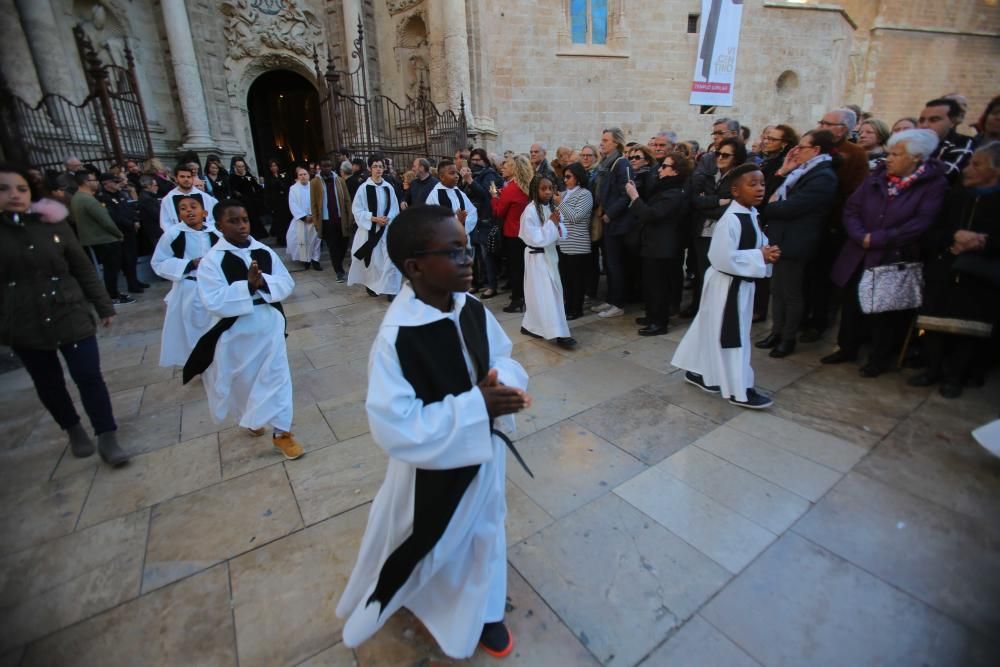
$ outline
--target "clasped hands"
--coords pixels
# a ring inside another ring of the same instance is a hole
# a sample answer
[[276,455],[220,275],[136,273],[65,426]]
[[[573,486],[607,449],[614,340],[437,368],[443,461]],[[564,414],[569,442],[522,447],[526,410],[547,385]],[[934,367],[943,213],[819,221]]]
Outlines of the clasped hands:
[[531,406],[531,396],[521,389],[501,384],[498,379],[498,371],[494,368],[489,371],[486,376],[478,385],[484,399],[488,414],[491,419],[501,416],[518,412]]
[[953,239],[953,243],[948,250],[953,254],[958,255],[967,252],[982,251],[985,247],[987,235],[965,230],[960,230],[955,232]]

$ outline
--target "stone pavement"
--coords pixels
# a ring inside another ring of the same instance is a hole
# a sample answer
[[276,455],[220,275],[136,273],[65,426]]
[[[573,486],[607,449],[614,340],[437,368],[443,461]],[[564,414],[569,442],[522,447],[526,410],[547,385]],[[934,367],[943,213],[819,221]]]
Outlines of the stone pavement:
[[[853,366],[823,367],[817,363],[830,344],[805,345],[790,359],[774,360],[753,351],[759,384],[776,395],[776,407],[766,412],[746,412],[687,385],[667,363],[684,330],[659,338],[639,339],[632,316],[604,321],[592,316],[572,323],[580,348],[570,353],[519,334],[520,316],[501,313],[504,297],[487,301],[515,342],[515,356],[529,369],[534,406],[519,418],[518,444],[537,479],[508,464],[509,621],[518,643],[507,665],[570,665],[988,665],[1000,656],[1000,465],[970,440],[970,429],[996,416],[1000,382],[948,402],[932,391],[905,387],[902,373],[862,381]],[[146,292],[100,339],[105,373],[131,464],[117,471],[67,454],[64,436],[42,409],[23,370],[0,374],[0,418],[8,435],[0,455],[0,667],[70,665],[450,665],[412,615],[401,613],[358,651],[343,647],[334,607],[347,578],[386,459],[369,437],[363,405],[367,350],[387,303],[335,282],[328,264],[324,272],[297,272],[295,294],[286,304],[296,403],[295,431],[309,453],[286,464],[269,444],[230,424],[211,423],[199,382],[182,387],[178,370],[157,367],[164,283]],[[473,664],[494,662],[479,653]]]

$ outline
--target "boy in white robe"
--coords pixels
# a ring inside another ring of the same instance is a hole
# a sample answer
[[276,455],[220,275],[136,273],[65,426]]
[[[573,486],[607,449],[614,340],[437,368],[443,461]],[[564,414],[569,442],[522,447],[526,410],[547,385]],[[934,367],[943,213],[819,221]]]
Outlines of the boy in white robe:
[[687,371],[684,380],[710,393],[719,393],[732,404],[753,409],[763,409],[771,406],[774,400],[754,390],[754,375],[750,363],[751,349],[749,340],[755,288],[754,280],[771,276],[771,265],[781,256],[778,247],[769,245],[757,222],[757,213],[753,206],[761,203],[765,190],[763,174],[756,165],[746,164],[733,169],[732,186],[733,201],[715,225],[709,249],[710,266],[705,275],[699,311],[675,352],[671,364]]
[[160,225],[164,232],[176,225],[180,222],[178,207],[181,198],[191,196],[199,200],[206,212],[206,224],[210,227],[214,226],[213,210],[218,200],[211,195],[195,187],[195,175],[193,169],[187,164],[180,164],[175,168],[174,175],[176,186],[163,197],[160,204]]
[[555,188],[554,184],[547,176],[535,176],[529,189],[529,202],[520,219],[519,238],[526,243],[524,265],[524,287],[526,307],[521,329],[523,334],[548,340],[555,339],[558,345],[566,349],[574,348],[577,342],[570,334],[565,312],[562,286],[558,268],[557,242],[568,235],[559,210],[552,208],[551,203]]
[[197,269],[201,259],[219,239],[218,235],[205,224],[206,214],[200,200],[191,196],[185,196],[178,201],[178,211],[182,222],[167,230],[159,239],[151,259],[151,267],[157,275],[173,282],[172,288],[164,300],[167,305],[161,338],[160,366],[183,366],[198,340],[211,326],[211,316],[205,309],[198,294],[197,281]]
[[295,171],[296,175],[296,181],[289,189],[288,197],[289,201],[289,207],[292,217],[286,236],[286,251],[290,260],[304,263],[304,269],[308,270],[314,263],[318,267],[321,250],[321,240],[318,233],[317,222],[313,219],[310,194],[310,178],[309,171],[303,167],[297,167]]
[[505,481],[506,444],[519,457],[507,439],[492,428],[497,418],[513,429],[513,414],[529,406],[526,371],[510,357],[512,344],[490,312],[467,292],[472,280],[472,260],[466,234],[450,210],[437,206],[416,206],[403,211],[395,220],[388,237],[389,255],[408,280],[388,310],[375,339],[369,359],[369,386],[366,405],[372,437],[390,456],[386,478],[374,500],[357,562],[337,607],[337,615],[346,619],[342,640],[354,648],[373,634],[403,605],[421,620],[447,655],[460,659],[471,656],[478,642],[489,654],[502,658],[513,650],[513,638],[503,621],[506,600]]
[[393,187],[382,178],[385,167],[382,159],[372,156],[368,161],[370,176],[356,191],[352,205],[352,210],[357,227],[351,249],[352,259],[347,278],[347,285],[363,284],[374,295],[387,295],[390,300],[400,291],[402,276],[389,257],[385,236],[391,222],[399,213],[399,204]]
[[467,235],[471,236],[478,222],[478,213],[477,209],[468,196],[457,187],[459,182],[459,173],[453,161],[445,159],[438,163],[438,177],[439,181],[429,193],[425,203],[432,205],[440,205],[453,211],[457,219],[464,227]]
[[273,430],[272,444],[288,459],[298,459],[304,452],[290,431],[293,416],[292,385],[285,341],[285,320],[280,301],[292,293],[294,282],[276,254],[249,235],[250,223],[246,210],[238,200],[225,200],[216,207],[217,228],[224,235],[200,261],[197,282],[200,297],[206,310],[218,320],[199,340],[183,369],[184,384],[196,375],[202,374],[211,416],[218,424],[234,412],[239,418],[239,424],[255,436],[263,435],[269,425]]

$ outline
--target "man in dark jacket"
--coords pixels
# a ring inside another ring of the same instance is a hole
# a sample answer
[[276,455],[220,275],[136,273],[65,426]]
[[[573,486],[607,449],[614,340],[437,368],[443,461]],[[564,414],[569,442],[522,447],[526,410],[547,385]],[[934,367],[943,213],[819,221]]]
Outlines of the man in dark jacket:
[[601,208],[604,227],[603,237],[608,287],[608,302],[591,308],[603,318],[618,317],[624,315],[626,283],[625,254],[625,237],[635,220],[628,212],[630,200],[624,187],[631,179],[631,171],[624,154],[625,144],[624,133],[620,128],[614,127],[603,130],[600,146],[602,158],[598,171],[596,191],[596,202]]
[[965,114],[955,99],[939,98],[927,102],[918,120],[918,128],[933,130],[938,136],[940,142],[933,156],[941,162],[950,184],[954,185],[959,181],[963,170],[971,158],[973,150],[973,138],[960,135],[956,129]]
[[122,245],[122,260],[121,269],[126,278],[129,293],[141,293],[151,285],[139,281],[137,277],[137,233],[139,228],[138,213],[134,203],[129,200],[118,177],[108,172],[100,176],[102,190],[95,197],[104,205],[115,224],[123,234]]
[[431,166],[429,160],[422,158],[418,158],[413,161],[412,169],[417,176],[411,182],[409,188],[406,193],[405,202],[406,206],[421,205],[425,203],[427,198],[431,192],[440,181],[430,173]]
[[139,252],[143,255],[151,253],[163,231],[159,226],[160,200],[158,195],[159,183],[155,177],[144,173],[139,180],[140,186],[138,204],[138,212],[140,227],[140,235]]

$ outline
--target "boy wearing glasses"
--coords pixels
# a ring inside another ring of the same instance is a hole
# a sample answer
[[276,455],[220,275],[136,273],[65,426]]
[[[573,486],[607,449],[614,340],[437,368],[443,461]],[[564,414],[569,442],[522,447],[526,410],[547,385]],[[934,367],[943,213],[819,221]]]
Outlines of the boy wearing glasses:
[[348,285],[363,284],[371,296],[386,294],[391,301],[400,290],[401,275],[390,260],[384,239],[384,235],[390,224],[400,211],[394,188],[383,179],[385,168],[383,160],[372,156],[368,161],[370,176],[357,190],[353,200],[352,211],[358,227],[352,246],[352,259],[347,280]]
[[513,414],[530,406],[525,370],[511,357],[512,344],[492,314],[467,292],[472,280],[472,257],[465,232],[451,209],[431,205],[408,208],[395,219],[387,238],[390,259],[407,279],[385,316],[371,349],[366,406],[372,437],[390,456],[386,478],[373,503],[357,561],[336,611],[346,622],[343,631],[344,644],[354,648],[371,636],[403,605],[419,618],[446,654],[457,659],[471,656],[479,643],[488,654],[501,658],[512,652],[513,638],[503,621],[506,597],[505,485],[506,437],[493,428],[496,419],[512,430]]

